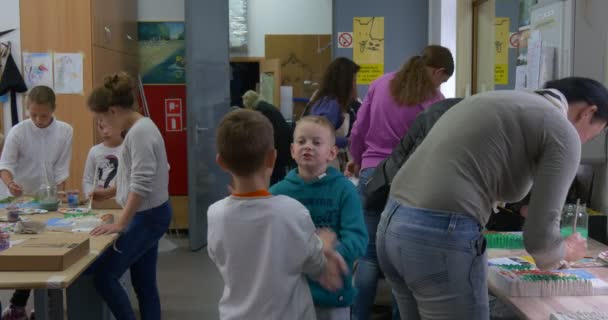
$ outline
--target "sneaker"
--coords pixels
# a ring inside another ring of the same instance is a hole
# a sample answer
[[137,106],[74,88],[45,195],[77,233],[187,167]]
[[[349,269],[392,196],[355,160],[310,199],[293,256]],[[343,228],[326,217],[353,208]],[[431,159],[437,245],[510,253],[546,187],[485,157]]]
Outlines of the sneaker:
[[2,312],[1,320],[28,320],[27,314],[25,308],[23,307],[16,307],[12,306],[6,309],[5,309],[3,313]]

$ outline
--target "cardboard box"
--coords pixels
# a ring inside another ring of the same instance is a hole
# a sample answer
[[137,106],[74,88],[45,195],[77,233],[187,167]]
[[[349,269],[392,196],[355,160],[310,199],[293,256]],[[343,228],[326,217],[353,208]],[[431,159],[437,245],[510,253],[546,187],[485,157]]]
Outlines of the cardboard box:
[[5,250],[0,252],[0,271],[63,271],[89,253],[90,245],[88,234],[54,234],[46,233],[32,237]]

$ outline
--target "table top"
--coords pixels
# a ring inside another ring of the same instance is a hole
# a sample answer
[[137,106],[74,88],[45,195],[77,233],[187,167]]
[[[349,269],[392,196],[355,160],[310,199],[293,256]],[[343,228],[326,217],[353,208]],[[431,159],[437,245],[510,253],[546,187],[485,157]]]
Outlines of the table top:
[[[90,237],[90,250],[89,254],[85,256],[69,267],[65,270],[61,271],[6,271],[0,272],[0,289],[32,289],[51,288],[53,289],[66,288],[83,272],[88,268],[99,255],[102,252],[109,247],[118,236],[118,234],[104,236]],[[49,218],[63,218],[62,214],[55,212],[44,214],[26,215],[30,220],[34,220],[46,222]],[[27,235],[11,234],[11,240],[26,239],[34,235]],[[121,211],[114,209],[105,210],[100,209],[93,212],[98,213],[110,213],[116,215]],[[37,236],[48,234],[52,235],[54,232],[47,231]]]
[[[509,297],[502,295],[490,285],[490,291],[504,302],[511,306],[521,319],[541,319],[545,320],[549,319],[551,314],[560,311],[593,311],[608,312],[608,296],[580,296],[558,297]],[[488,249],[488,258],[508,257],[528,255],[524,250],[518,250]],[[600,251],[608,250],[608,246],[600,243],[592,239],[588,239],[588,256],[596,256]],[[587,268],[585,269],[608,283],[608,267],[599,267],[597,268]]]

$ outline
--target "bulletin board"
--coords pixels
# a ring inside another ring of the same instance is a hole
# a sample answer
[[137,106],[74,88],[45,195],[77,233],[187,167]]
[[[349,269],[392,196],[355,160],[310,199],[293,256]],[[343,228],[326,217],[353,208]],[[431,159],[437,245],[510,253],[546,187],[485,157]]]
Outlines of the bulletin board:
[[312,94],[319,86],[324,71],[331,62],[332,55],[331,50],[332,41],[330,34],[319,34],[315,35],[265,35],[265,58],[269,59],[274,58],[280,59],[282,68],[282,73],[281,86],[293,86],[294,108],[294,119],[296,119],[301,115],[308,100]]

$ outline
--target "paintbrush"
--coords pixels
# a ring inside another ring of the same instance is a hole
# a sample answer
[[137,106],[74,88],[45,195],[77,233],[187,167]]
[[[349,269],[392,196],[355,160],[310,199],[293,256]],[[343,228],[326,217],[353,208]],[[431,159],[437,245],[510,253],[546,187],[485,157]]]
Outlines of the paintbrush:
[[572,225],[572,234],[576,233],[577,232],[576,229],[577,221],[579,213],[580,203],[580,198],[578,198],[576,204],[575,212],[575,216]]
[[[97,187],[99,173],[98,175],[98,168],[96,163],[95,167],[93,185],[93,193],[94,193]],[[88,211],[86,212],[90,213],[92,210],[92,204],[94,196],[92,195],[91,194],[88,205]]]

